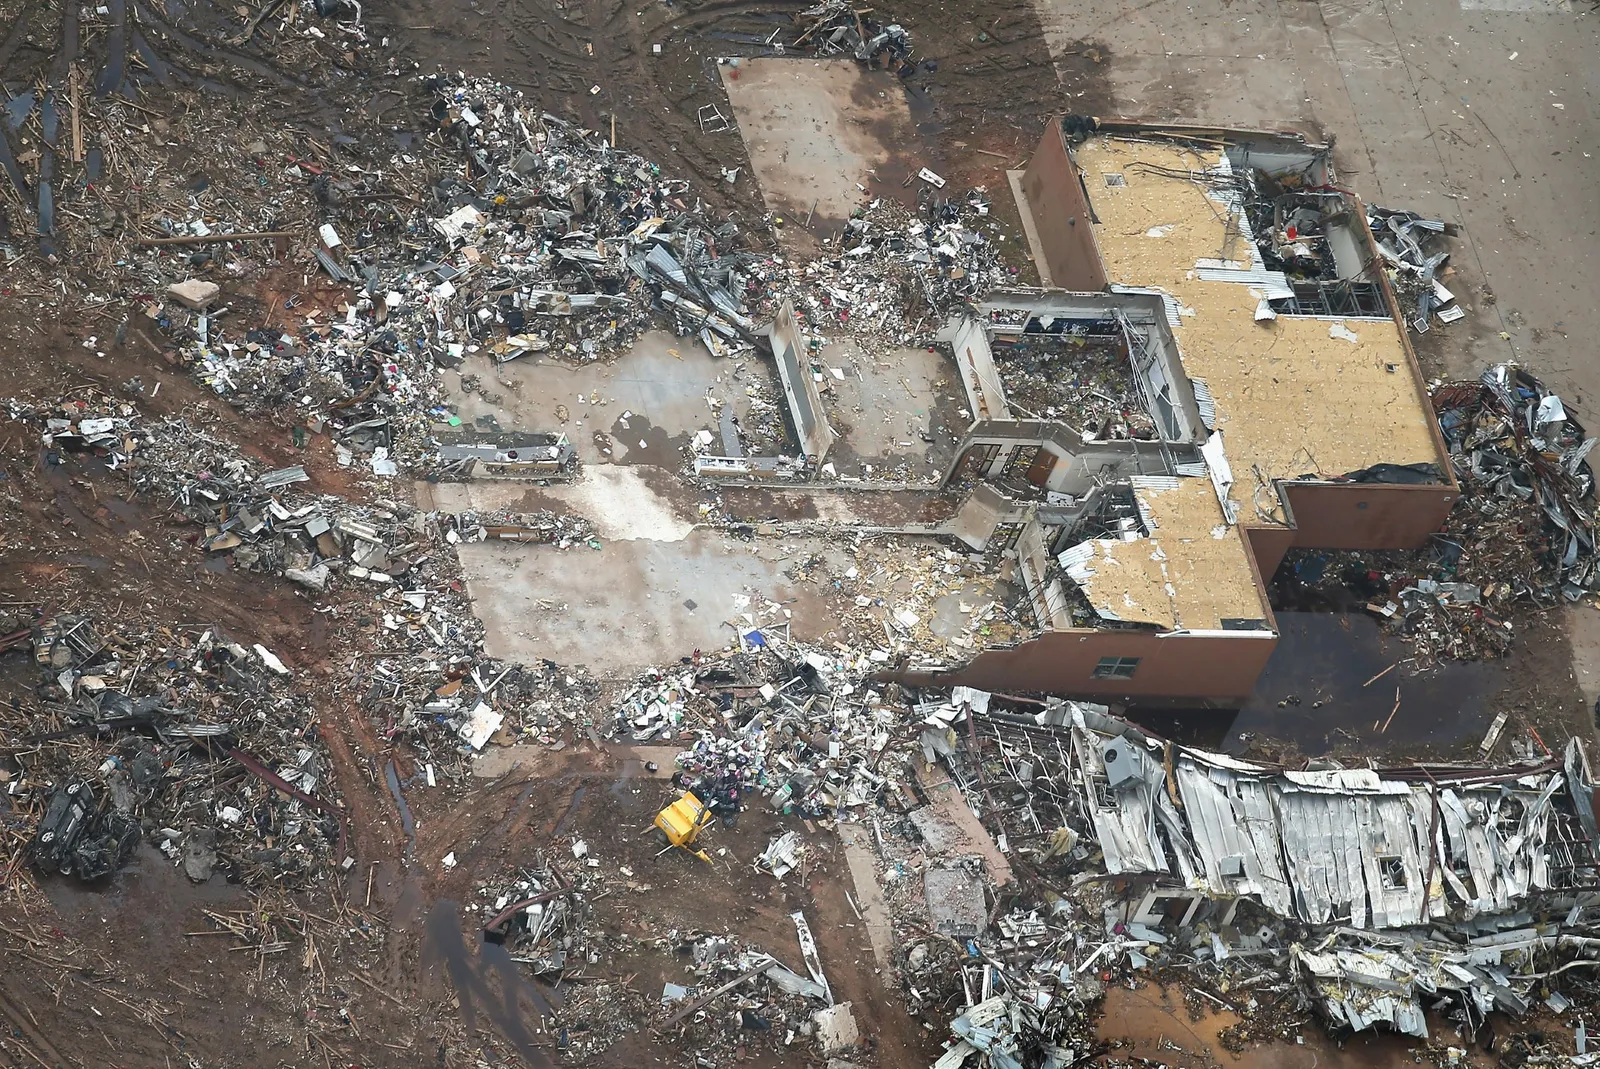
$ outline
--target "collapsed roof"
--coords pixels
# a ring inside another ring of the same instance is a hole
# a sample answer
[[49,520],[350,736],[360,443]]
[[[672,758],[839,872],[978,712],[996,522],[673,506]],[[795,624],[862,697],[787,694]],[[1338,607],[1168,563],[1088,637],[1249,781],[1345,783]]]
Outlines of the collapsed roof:
[[1576,738],[1561,758],[1519,768],[1491,770],[1448,768],[1287,770],[1244,761],[1229,756],[1157,740],[1113,718],[1078,708],[1071,725],[1074,772],[1093,836],[1099,841],[1108,873],[1168,879],[1214,895],[1248,897],[1280,916],[1312,924],[1382,929],[1511,912],[1532,896],[1591,886],[1600,870],[1593,847],[1596,828],[1587,758]]

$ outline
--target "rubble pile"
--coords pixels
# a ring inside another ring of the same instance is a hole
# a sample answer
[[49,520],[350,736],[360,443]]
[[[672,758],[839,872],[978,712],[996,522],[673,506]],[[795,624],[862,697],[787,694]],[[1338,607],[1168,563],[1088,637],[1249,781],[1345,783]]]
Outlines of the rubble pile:
[[684,336],[699,336],[715,354],[748,349],[754,328],[744,307],[766,255],[739,251],[740,227],[731,219],[713,223],[701,203],[687,204],[688,182],[663,178],[656,164],[616,149],[598,134],[527,108],[520,92],[487,80],[435,81],[434,113],[447,144],[459,150],[474,185],[450,179],[434,190],[440,206],[454,209],[429,223],[445,241],[435,251],[443,263],[462,257],[460,272],[440,279],[436,291],[452,279],[451,297],[459,296],[473,337],[485,337],[492,325],[505,326],[508,347],[495,355],[506,360],[526,351],[549,351],[575,359],[593,359],[626,348],[643,329],[653,306],[662,308]]
[[[819,256],[772,282],[789,299],[813,332],[849,333],[861,339],[904,345],[926,342],[951,312],[1014,280],[1014,270],[1004,264],[999,246],[987,225],[989,205],[986,191],[978,187],[958,197],[925,187],[915,211],[887,198],[877,198],[854,211],[839,234],[829,239]],[[945,180],[927,171],[931,177],[942,187]]]
[[[498,539],[575,551],[599,546],[587,521],[568,515],[500,512],[426,513],[394,505],[377,513],[385,521],[375,528],[354,528],[361,543],[406,565],[395,577],[378,568],[345,568],[344,575],[366,572],[336,609],[352,625],[353,642],[368,652],[335,687],[364,711],[380,738],[406,741],[423,762],[430,787],[441,777],[456,784],[467,781],[470,756],[493,741],[504,745],[529,738],[559,746],[566,731],[593,733],[601,686],[584,668],[564,669],[548,660],[529,666],[484,655],[484,625],[475,614],[452,547],[459,542]],[[419,543],[404,554],[386,548],[412,537]]]
[[601,952],[585,944],[592,936],[583,916],[587,900],[605,889],[597,862],[586,867],[587,847],[581,840],[574,844],[575,872],[569,877],[551,863],[510,873],[479,888],[479,908],[485,940],[503,946],[514,961],[527,966],[530,973],[537,976],[557,974],[570,967],[598,964]]
[[995,347],[995,361],[1004,383],[1009,404],[1032,417],[1060,420],[1099,440],[1114,439],[1155,440],[1158,436],[1154,421],[1140,397],[1126,349],[1119,332],[1113,337],[1068,334],[1055,336],[1024,335],[1013,342]]
[[1481,585],[1492,600],[1527,599],[1547,605],[1562,597],[1572,601],[1600,587],[1593,508],[1595,476],[1586,458],[1596,442],[1554,393],[1527,372],[1504,363],[1486,370],[1478,382],[1442,383],[1433,390],[1433,403],[1464,495],[1442,539],[1459,547],[1459,557],[1445,560],[1456,578]]
[[693,1041],[701,1059],[720,1064],[725,1059],[743,1060],[746,1047],[757,1045],[779,1050],[813,1037],[825,1054],[839,1053],[856,1043],[856,1027],[847,1002],[836,1005],[817,958],[814,938],[802,912],[792,914],[808,974],[798,973],[761,947],[722,933],[699,931],[670,931],[657,945],[687,959],[681,983],[668,980],[662,986],[658,1019],[653,1027],[662,1034],[675,1032]]
[[63,452],[90,453],[124,476],[135,493],[151,498],[200,530],[188,539],[211,556],[226,556],[234,568],[281,575],[313,591],[325,591],[336,574],[364,583],[404,586],[418,574],[454,566],[453,554],[441,551],[446,545],[491,540],[552,544],[559,548],[595,544],[593,524],[578,516],[550,512],[524,513],[509,509],[455,514],[427,513],[382,498],[363,506],[334,495],[311,495],[295,488],[311,479],[302,464],[266,471],[235,446],[184,417],[146,418],[130,403],[88,393],[45,408],[13,399],[8,405],[11,419],[39,427],[48,459]]
[[[464,429],[445,403],[443,371],[479,352],[501,363],[529,354],[581,362],[609,358],[627,349],[658,318],[721,358],[767,351],[766,321],[790,298],[812,331],[846,332],[870,346],[924,343],[952,310],[1011,280],[982,187],[952,195],[941,176],[924,171],[916,210],[882,197],[861,206],[825,244],[823,257],[801,264],[754,247],[735,218],[715,218],[681,180],[665,178],[655,164],[615,148],[601,135],[531,109],[521,93],[497,82],[456,77],[427,79],[437,133],[392,157],[389,168],[366,168],[319,199],[323,216],[308,266],[355,295],[329,310],[288,308],[298,327],[239,329],[240,310],[219,303],[220,286],[202,277],[182,278],[142,304],[199,379],[232,404],[335,435],[341,462],[385,479],[403,472],[449,477],[507,465],[507,448]],[[754,386],[755,422],[782,424],[777,394]],[[569,478],[570,447],[553,439],[546,478]],[[389,174],[433,174],[432,184],[397,197]],[[527,442],[515,466],[525,475],[539,443]],[[316,190],[334,180],[324,174],[299,176]],[[157,261],[147,269],[154,276],[185,265]],[[406,214],[395,209],[407,198],[423,202]],[[361,207],[375,199],[386,207],[374,214]]]
[[[524,990],[545,1007],[544,1029],[561,1037],[562,1053],[569,1057],[584,1058],[601,1052],[626,1035],[638,1031],[650,1013],[651,1003],[627,984],[609,983],[606,970],[616,956],[634,950],[634,940],[624,932],[607,933],[594,903],[614,893],[621,881],[609,876],[599,860],[590,854],[586,841],[571,841],[572,860],[557,861],[542,851],[535,864],[494,877],[479,887],[477,917],[484,945],[483,954],[508,971],[506,980],[518,971],[552,985],[564,998],[545,1000],[530,986]],[[634,875],[624,865],[618,874],[626,881]]]
[[[251,329],[238,334],[213,307],[219,287],[198,278],[173,283],[163,304],[149,302],[145,312],[168,329],[201,379],[230,402],[252,411],[288,410],[313,430],[329,429],[356,454],[366,454],[376,475],[436,470],[434,434],[461,423],[444,408],[441,369],[458,365],[467,352],[487,351],[499,362],[534,353],[581,361],[600,359],[629,347],[659,308],[683,336],[697,336],[716,354],[749,351],[757,334],[745,303],[759,285],[769,257],[737,250],[741,228],[732,220],[712,221],[700,203],[686,203],[687,183],[663,178],[655,164],[613,148],[600,135],[530,109],[519,92],[489,80],[429,79],[438,136],[416,146],[428,171],[441,176],[410,215],[372,219],[359,188],[323,200],[327,219],[319,229],[314,263],[335,282],[355,286],[358,296],[326,319],[310,308],[298,332]],[[417,170],[417,156],[401,151],[390,162],[401,171]]]
[[1431,397],[1462,494],[1430,546],[1415,552],[1343,552],[1295,550],[1286,556],[1275,581],[1277,601],[1366,608],[1392,633],[1408,639],[1422,665],[1447,660],[1484,660],[1509,654],[1520,613],[1575,602],[1600,589],[1600,568],[1593,517],[1594,474],[1587,459],[1595,441],[1558,397],[1536,379],[1513,365],[1496,365],[1477,381],[1436,383]]
[[1439,280],[1449,256],[1449,250],[1443,236],[1455,233],[1453,225],[1419,216],[1416,212],[1368,206],[1368,223],[1383,261],[1383,269],[1400,304],[1402,317],[1417,333],[1427,333],[1434,318],[1446,324],[1465,317],[1465,310],[1454,304],[1454,296]]
[[35,812],[38,821],[29,853],[38,866],[92,881],[114,873],[145,840],[200,883],[219,869],[235,882],[302,887],[344,861],[347,830],[312,706],[290,683],[291,669],[263,645],[244,646],[214,629],[113,630],[81,616],[65,613],[36,620],[32,630],[33,660],[43,679],[35,700],[11,715],[7,733],[33,747],[4,759],[12,804]]
[[[599,700],[600,686],[582,669],[564,670],[550,661],[534,667],[487,658],[482,653],[482,626],[471,616],[464,593],[455,607],[452,588],[452,611],[417,609],[413,601],[393,605],[375,622],[372,617],[361,618],[364,625],[383,632],[373,639],[401,646],[372,659],[370,666],[353,674],[346,687],[383,739],[405,742],[424,760],[430,787],[436,775],[458,783],[467,780],[469,757],[492,742],[506,744],[533,739],[560,749],[565,731],[594,732],[593,705]],[[445,626],[433,626],[432,620],[450,620]]]
[[1529,606],[1546,608],[1600,589],[1593,517],[1594,475],[1586,458],[1595,441],[1541,382],[1512,365],[1496,365],[1475,382],[1442,383],[1431,394],[1462,495],[1430,549],[1423,575],[1400,587],[1393,597],[1370,605],[1371,610],[1390,621],[1389,628],[1410,638],[1426,660],[1471,660],[1505,656],[1511,647],[1517,610]]
[[820,57],[847,54],[872,66],[896,71],[906,78],[916,70],[916,64],[911,59],[912,47],[909,33],[898,23],[881,24],[869,17],[872,9],[859,8],[850,0],[824,0],[795,14],[794,20],[807,26],[791,47],[811,46]]
[[1570,987],[1572,998],[1545,980],[1573,961],[1591,960],[1593,925],[1576,923],[1585,913],[1576,907],[1568,920],[1529,925],[1526,918],[1489,919],[1477,932],[1422,930],[1381,934],[1340,930],[1291,948],[1291,975],[1307,988],[1329,1025],[1360,1031],[1380,1024],[1423,1039],[1428,1036],[1426,1009],[1442,1013],[1470,1034],[1481,1029],[1490,1013],[1499,1012],[1520,1019],[1541,1004],[1560,1015],[1577,1003],[1592,1004],[1594,996],[1588,985]]
[[988,962],[982,967],[983,989],[1000,991],[970,1004],[949,1022],[955,1041],[933,1065],[938,1069],[956,1069],[967,1065],[990,1069],[1054,1069],[1071,1065],[1097,1048],[1092,1028],[1085,1028],[1084,1003],[1058,993],[1052,980],[1041,983],[1025,973],[1018,976]]
[[[753,1045],[787,1047],[806,1037],[821,1036],[824,1019],[836,1009],[803,913],[791,915],[806,972],[796,972],[760,946],[723,931],[676,927],[644,940],[623,932],[607,933],[597,902],[620,889],[649,890],[632,868],[600,859],[584,839],[571,839],[572,861],[558,865],[543,854],[535,865],[508,873],[480,885],[478,914],[485,943],[502,949],[494,954],[528,974],[573,992],[548,1010],[542,1027],[561,1038],[563,1054],[579,1058],[596,1055],[645,1025],[694,1040],[706,1061],[718,1063]],[[604,982],[617,959],[635,959],[652,951],[669,959],[660,996],[642,995],[628,983]]]
[[[1017,1002],[1032,1007],[1094,997],[1093,984],[1147,977],[1180,981],[1188,993],[1246,1019],[1227,1038],[1232,1044],[1290,1034],[1308,1011],[1354,1031],[1381,1026],[1427,1039],[1429,1011],[1439,1012],[1467,1038],[1478,1034],[1492,1009],[1523,1017],[1540,1001],[1558,1014],[1600,999],[1589,977],[1565,964],[1592,956],[1596,915],[1593,781],[1585,753],[1575,740],[1557,760],[1536,756],[1504,770],[1436,765],[1421,769],[1274,768],[1167,742],[1092,705],[1064,701],[1034,707],[970,691],[951,696],[966,731],[925,730],[924,750],[942,760],[1023,878],[1018,906],[973,940],[969,952],[1049,987],[1046,998],[1019,992]],[[995,993],[968,983],[966,1016],[946,1057],[963,1060],[981,1050],[970,1031],[1017,1057],[1014,1031],[1036,1046],[1051,1041],[1048,1027],[1013,1013],[998,1034],[970,1015]],[[1134,881],[1124,886],[1097,882],[1097,873]]]
[[127,479],[134,492],[166,507],[193,527],[185,541],[235,569],[281,576],[319,596],[337,596],[337,610],[370,635],[369,647],[382,655],[362,659],[348,687],[386,738],[407,737],[454,779],[462,775],[457,765],[503,728],[508,739],[529,733],[548,739],[551,730],[592,724],[587,706],[599,689],[583,671],[566,672],[549,663],[531,668],[482,657],[483,626],[473,613],[453,546],[465,542],[496,540],[541,544],[558,550],[598,548],[592,523],[575,515],[507,509],[434,514],[380,498],[367,505],[297,490],[310,478],[301,465],[267,472],[230,444],[185,418],[145,419],[126,401],[86,396],[46,408],[12,400],[9,415],[41,431],[46,452],[90,453]]
[[853,661],[785,641],[773,630],[752,629],[740,638],[743,649],[692,661],[680,671],[658,671],[621,697],[615,708],[614,735],[639,743],[657,739],[694,739],[694,744],[677,755],[677,781],[725,815],[737,815],[747,795],[759,795],[776,810],[829,819],[871,805],[894,781],[876,770],[900,717],[881,691],[863,685]]
[[446,525],[443,538],[450,543],[487,541],[493,540],[552,545],[559,549],[566,549],[576,545],[598,548],[594,526],[588,519],[576,515],[546,511],[527,513],[509,509],[497,509],[481,513],[474,509],[441,516]]

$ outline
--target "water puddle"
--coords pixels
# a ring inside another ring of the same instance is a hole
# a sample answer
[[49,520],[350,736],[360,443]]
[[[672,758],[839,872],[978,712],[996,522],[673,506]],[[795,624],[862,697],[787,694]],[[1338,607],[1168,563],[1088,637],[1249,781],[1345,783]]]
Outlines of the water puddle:
[[408,842],[407,857],[413,858],[416,844],[416,828],[414,819],[401,787],[394,761],[390,759],[385,766],[385,777],[388,788],[395,801],[401,818],[402,826]]
[[471,942],[463,935],[460,908],[455,901],[441,900],[432,907],[424,921],[423,964],[431,976],[436,976],[442,968],[459,1000],[463,1021],[469,1029],[476,1027],[480,1010],[498,1032],[514,1045],[528,1066],[540,1067],[552,1064],[540,1048],[551,1046],[536,1040],[543,1017],[552,1011],[549,1000],[525,975],[503,946],[477,938]]
[[559,820],[551,836],[552,840],[560,838],[572,822],[581,804],[587,789],[587,783],[579,786],[574,793],[571,801]]
[[228,884],[220,874],[205,883],[196,884],[149,842],[141,842],[127,865],[113,875],[92,883],[48,873],[38,881],[62,920],[82,934],[103,926],[115,925],[119,931],[139,931],[152,938],[174,939],[189,925],[186,918],[193,908],[230,909],[244,898],[241,888]]
[[3,107],[4,120],[8,128],[14,131],[20,128],[30,115],[36,103],[36,96],[34,90],[27,90],[10,99]]
[[1321,1035],[1315,1023],[1302,1029],[1304,1043],[1277,1042],[1251,1043],[1238,1053],[1222,1056],[1218,1033],[1239,1024],[1240,1016],[1208,1007],[1197,1017],[1189,1012],[1177,986],[1164,990],[1153,985],[1142,985],[1136,990],[1113,985],[1107,992],[1096,1029],[1099,1039],[1121,1043],[1120,1054],[1127,1064],[1167,1067],[1171,1069],[1214,1069],[1221,1064],[1237,1069],[1407,1069],[1414,1064],[1411,1049],[1415,1041],[1390,1033],[1362,1033],[1337,1041]]

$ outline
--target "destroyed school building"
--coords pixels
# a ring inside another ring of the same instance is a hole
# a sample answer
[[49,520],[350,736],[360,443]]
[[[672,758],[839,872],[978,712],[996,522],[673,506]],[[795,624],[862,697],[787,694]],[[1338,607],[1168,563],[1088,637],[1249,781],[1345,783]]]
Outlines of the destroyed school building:
[[[1181,969],[1186,985],[1236,994],[1218,1005],[1265,1020],[1262,1035],[1288,1036],[1287,1012],[1254,1012],[1304,987],[1324,1017],[1425,1036],[1424,1002],[1475,1035],[1491,1008],[1561,1012],[1549,960],[1597,941],[1573,933],[1594,905],[1594,777],[1576,741],[1561,758],[1515,741],[1509,768],[1284,769],[1168,742],[1113,716],[1103,701],[1235,701],[1250,690],[1278,639],[1263,580],[1292,546],[1417,546],[1457,501],[1445,450],[1404,333],[1433,298],[1425,270],[1390,283],[1390,258],[1415,260],[1422,220],[1367,209],[1334,186],[1325,153],[1291,138],[1053,123],[1033,161],[1012,178],[1045,286],[996,290],[978,271],[937,261],[974,290],[929,299],[968,415],[937,485],[949,517],[921,533],[961,540],[910,581],[921,601],[873,600],[865,583],[846,596],[892,649],[799,638],[787,607],[731,590],[736,645],[680,646],[623,688],[579,661],[523,660],[491,650],[482,588],[519,579],[498,568],[466,569],[461,553],[493,542],[539,545],[551,568],[592,579],[615,542],[585,517],[516,506],[424,508],[317,493],[305,467],[264,466],[172,419],[145,418],[125,401],[75,398],[64,405],[11,404],[61,451],[95,448],[140,491],[172,500],[207,554],[231,554],[232,566],[284,577],[339,611],[365,667],[326,677],[214,629],[159,635],[41,609],[35,627],[0,627],[0,646],[32,643],[34,667],[55,687],[30,733],[73,729],[54,779],[30,772],[37,804],[34,862],[88,879],[114,871],[138,839],[122,810],[142,809],[147,837],[197,884],[222,866],[247,884],[312,887],[342,871],[359,887],[361,766],[335,763],[346,708],[383,738],[364,754],[371,792],[394,801],[406,864],[477,884],[465,903],[510,961],[574,994],[547,1007],[550,1062],[582,1064],[655,1017],[702,1067],[746,1061],[746,1032],[780,1051],[804,1035],[826,1059],[862,1044],[824,975],[818,941],[798,908],[790,916],[809,980],[731,926],[787,900],[750,888],[745,848],[786,827],[756,856],[756,872],[842,893],[871,946],[873,978],[898,974],[927,1032],[951,1030],[935,1069],[1066,1069],[1099,1053],[1089,1012],[1117,976]],[[721,486],[811,473],[828,492],[836,435],[817,385],[815,293],[726,248],[721,257],[685,213],[604,222],[605,240],[574,232],[543,254],[540,239],[466,203],[429,222],[464,264],[402,265],[373,289],[385,328],[426,343],[394,345],[389,397],[319,337],[317,359],[213,345],[207,307],[191,294],[196,374],[222,397],[290,382],[294,396],[354,418],[339,428],[339,464],[394,478],[573,480],[594,425],[530,434],[449,413],[427,348],[445,318],[497,361],[563,346],[576,362],[633,347],[657,300],[710,354],[754,348],[756,272],[771,272],[767,318],[782,405],[804,461],[747,455],[727,405],[720,455],[670,456]],[[490,816],[511,771],[470,784],[489,745],[550,770],[587,743],[647,749],[610,788],[579,783],[562,813],[554,778],[529,778],[499,827],[534,827],[525,806],[552,817],[532,859],[435,815],[446,804]],[[674,777],[670,806],[693,823],[729,797],[751,817],[714,829],[682,899],[666,858],[579,799],[619,796],[630,778]],[[1036,625],[1008,645],[972,618],[935,664],[935,646],[900,654],[937,590],[959,606],[970,586],[1021,589]],[[462,102],[463,152],[524,121],[518,108]],[[544,154],[610,160],[611,147],[558,120],[542,119]],[[614,294],[567,293],[555,262],[639,281],[626,304]],[[982,239],[945,224],[911,231],[952,261]],[[855,898],[825,869],[816,829],[837,833]],[[530,309],[561,309],[547,337],[504,292],[515,266]],[[544,166],[530,149],[492,175],[513,185]],[[606,308],[601,334],[577,333],[573,307]],[[860,943],[828,955],[842,994]],[[316,950],[268,958],[257,978],[301,960],[308,980]],[[347,304],[343,334],[369,345],[366,322]],[[1009,699],[1000,690],[1030,689],[1097,700]],[[832,574],[857,579],[872,563],[859,549]],[[438,901],[440,925],[459,935],[457,899]],[[467,331],[505,312],[504,340]],[[544,603],[569,631],[595,625]],[[961,573],[960,594],[924,577]]]
[[1403,549],[1420,547],[1446,518],[1459,493],[1406,328],[1407,320],[1429,321],[1432,279],[1393,270],[1429,222],[1367,207],[1335,184],[1328,150],[1285,136],[1109,125],[1086,137],[1083,120],[1051,124],[1026,169],[1010,175],[1044,288],[995,292],[950,322],[944,334],[975,418],[944,481],[971,493],[948,529],[975,548],[1007,547],[1041,630],[1032,640],[979,650],[961,666],[905,665],[903,682],[1034,689],[1116,701],[1235,704],[1250,693],[1279,638],[1265,584],[1289,549]]
[[[1096,844],[1105,873],[1127,882],[1107,911],[1109,936],[1075,972],[1125,957],[1134,969],[1185,962],[1191,980],[1207,975],[1262,976],[1258,962],[1231,967],[1230,959],[1279,954],[1330,1023],[1359,1031],[1379,1024],[1416,1037],[1428,1037],[1427,1009],[1446,1009],[1474,1033],[1493,1010],[1521,1016],[1542,1000],[1559,1014],[1566,997],[1540,985],[1558,973],[1540,971],[1551,956],[1591,945],[1579,921],[1593,901],[1596,829],[1592,772],[1580,742],[1512,767],[1286,768],[1263,765],[1172,743],[1089,705],[1065,703],[1062,728],[1044,728],[981,693],[956,691],[957,713],[974,715],[998,760],[988,763],[1028,801],[996,813],[1006,836],[1025,841],[1035,820],[1053,813],[1064,830],[1051,838],[1051,852]],[[939,751],[959,782],[975,782],[983,772],[971,749],[936,726],[924,733],[924,747]],[[1215,933],[1239,932],[1231,950]]]

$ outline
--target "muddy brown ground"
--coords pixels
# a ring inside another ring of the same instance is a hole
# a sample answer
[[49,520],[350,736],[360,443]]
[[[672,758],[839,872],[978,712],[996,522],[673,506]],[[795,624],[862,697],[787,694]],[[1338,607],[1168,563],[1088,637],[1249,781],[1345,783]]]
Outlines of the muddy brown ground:
[[[533,1056],[559,1060],[552,1036],[538,1031],[537,999],[523,997],[513,1018],[497,1011],[504,988],[479,960],[468,912],[463,954],[484,982],[471,1020],[428,933],[453,902],[472,908],[479,885],[576,836],[586,838],[608,870],[628,866],[638,875],[605,904],[603,930],[629,936],[637,950],[605,957],[598,967],[606,981],[626,984],[647,1009],[666,980],[686,981],[681,961],[642,942],[688,926],[733,933],[797,963],[791,912],[803,909],[814,927],[838,997],[855,1001],[859,1021],[894,1064],[917,1064],[938,1055],[938,1037],[910,1019],[873,972],[870,945],[844,896],[846,869],[836,837],[766,811],[710,836],[714,868],[676,853],[662,859],[643,831],[671,793],[664,781],[632,777],[624,758],[587,747],[522,763],[495,781],[456,790],[407,790],[419,833],[408,843],[380,770],[392,757],[403,780],[418,770],[414,758],[380,741],[360,711],[332,702],[320,717],[355,834],[353,871],[294,901],[258,899],[218,878],[196,888],[150,847],[113,879],[91,887],[10,867],[0,905],[0,1003],[17,1032],[0,1044],[13,1065],[39,1053],[53,1065],[167,1066],[191,1055],[204,1065],[453,1065],[518,1058],[517,1030],[526,1028]],[[359,630],[337,625],[282,580],[213,569],[188,540],[194,531],[146,500],[125,500],[124,483],[93,460],[65,453],[52,465],[38,446],[14,433],[0,443],[0,472],[8,502],[0,602],[23,611],[69,606],[102,617],[106,630],[148,618],[213,626],[274,649],[294,670],[328,678],[369,640]],[[189,415],[275,467],[303,462],[313,476],[312,488],[360,496],[317,436],[297,450],[290,429],[247,420],[212,401],[142,337],[99,358],[69,333],[12,328],[39,360],[0,363],[0,396],[49,394],[64,382],[114,392],[134,376],[142,380],[141,408],[155,415]],[[305,912],[345,923],[313,926],[310,940],[284,930],[285,952],[262,958],[207,916],[265,909],[291,919]],[[773,833],[794,826],[814,845],[813,862],[781,884],[749,864]],[[707,1039],[693,1030],[664,1037],[632,1034],[605,1055],[604,1065],[658,1058]],[[0,654],[0,693],[9,698],[32,688],[35,670],[23,651]],[[752,1040],[740,1060],[756,1066],[788,1064]],[[7,812],[8,858],[15,859],[22,828]],[[322,954],[312,967],[303,965],[308,945]],[[439,860],[453,851],[460,864],[447,870]]]
[[[487,2],[400,0],[372,16],[405,58],[496,76],[527,91],[554,112],[606,131],[615,116],[619,145],[695,179],[703,195],[728,192],[719,168],[745,163],[738,133],[701,136],[696,116],[701,105],[715,104],[728,111],[716,68],[717,57],[755,55],[766,51],[740,38],[782,31],[790,41],[800,33],[790,15],[807,5],[798,3],[709,0],[644,4],[605,0],[557,5],[501,0]],[[977,162],[968,150],[986,148],[1018,161],[1029,152],[1045,117],[1060,107],[1055,76],[1036,17],[1027,5],[981,0],[952,0],[934,6],[906,5],[892,14],[912,35],[922,68],[907,81],[914,119],[940,174],[988,173],[1001,161]],[[753,216],[762,210],[753,184],[739,183],[732,202]]]

